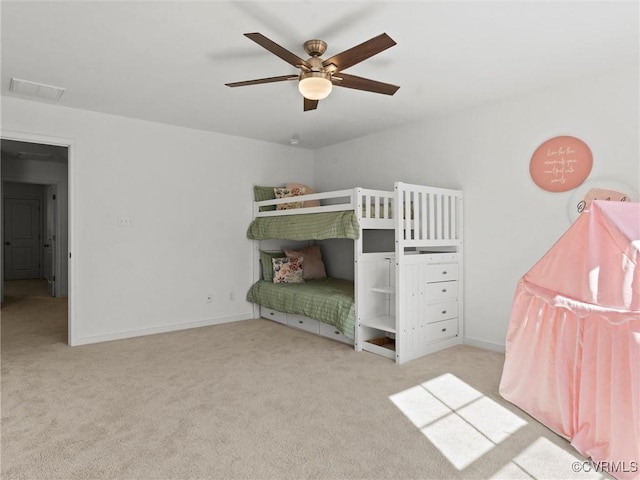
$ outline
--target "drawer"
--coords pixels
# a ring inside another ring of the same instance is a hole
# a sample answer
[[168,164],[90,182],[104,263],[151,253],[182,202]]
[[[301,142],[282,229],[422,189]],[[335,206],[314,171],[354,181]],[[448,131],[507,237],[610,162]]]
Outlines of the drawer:
[[344,334],[338,330],[333,326],[319,321],[319,331],[320,335],[348,344],[353,345],[353,341],[344,336]]
[[261,317],[275,321],[286,325],[286,314],[278,311],[260,306],[260,313]]
[[425,294],[426,302],[429,303],[438,302],[457,298],[458,294],[458,281],[448,281],[449,282],[426,283]]
[[287,314],[286,319],[286,324],[290,326],[304,330],[312,333],[319,334],[319,322],[317,320],[302,316],[301,315]]
[[440,282],[454,280],[458,280],[458,263],[445,263],[441,264],[426,264],[426,282]]
[[431,304],[426,306],[426,313],[427,323],[431,323],[439,321],[457,317],[458,315],[458,301],[452,302],[446,302],[435,304]]
[[429,342],[440,340],[456,336],[458,333],[458,318],[451,319],[442,321],[429,324],[426,327],[426,331],[427,337]]

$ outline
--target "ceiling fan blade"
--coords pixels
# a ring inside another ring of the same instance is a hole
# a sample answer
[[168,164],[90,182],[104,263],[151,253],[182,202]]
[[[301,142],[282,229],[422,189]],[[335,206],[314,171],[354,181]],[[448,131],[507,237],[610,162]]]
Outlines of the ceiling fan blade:
[[245,33],[244,35],[272,53],[284,60],[288,63],[298,68],[301,64],[310,69],[311,65],[307,61],[303,59],[259,33]]
[[397,44],[385,32],[371,39],[331,57],[323,62],[323,67],[327,67],[334,65],[337,71],[341,71],[346,69],[389,48]]
[[400,87],[395,85],[372,80],[365,78],[346,74],[341,72],[335,76],[337,77],[332,77],[332,82],[337,86],[354,89],[389,95],[394,95],[395,93]]
[[282,76],[270,77],[259,79],[245,81],[235,82],[224,84],[230,87],[235,87],[253,85],[260,84],[277,82],[298,79],[299,75],[292,74],[294,75],[286,75]]
[[319,102],[318,100],[311,100],[304,97],[304,111],[314,110],[318,108],[317,107]]

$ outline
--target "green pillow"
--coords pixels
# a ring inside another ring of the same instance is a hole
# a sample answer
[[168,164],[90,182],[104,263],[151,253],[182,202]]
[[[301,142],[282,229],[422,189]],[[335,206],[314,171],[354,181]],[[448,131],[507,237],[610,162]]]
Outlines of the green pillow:
[[[254,194],[254,201],[258,201],[271,200],[276,198],[274,188],[280,188],[282,187],[262,186],[253,186]],[[265,211],[276,210],[275,204],[270,206],[264,206],[260,207],[260,211]]]
[[287,256],[282,251],[272,252],[262,251],[261,249],[260,254],[260,260],[262,267],[262,279],[268,281],[272,282],[274,274],[273,269],[272,258],[283,258]]

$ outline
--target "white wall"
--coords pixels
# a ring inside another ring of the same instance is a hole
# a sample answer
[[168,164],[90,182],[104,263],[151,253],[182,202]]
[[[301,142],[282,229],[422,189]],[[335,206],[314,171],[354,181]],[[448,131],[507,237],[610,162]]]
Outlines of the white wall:
[[[252,305],[244,300],[252,281],[252,242],[246,239],[246,230],[251,220],[252,184],[267,185],[289,181],[313,184],[313,157],[310,151],[257,141],[6,97],[2,97],[2,130],[73,139],[70,169],[71,239],[71,305],[74,321],[71,343],[79,344],[248,318],[252,316]],[[134,217],[135,226],[130,228],[117,227],[118,216]],[[214,293],[214,303],[205,304],[205,296]],[[235,293],[235,301],[228,300],[231,292]]]
[[[466,281],[465,300],[466,342],[499,350],[503,346],[515,283],[569,226],[567,207],[570,192],[553,194],[539,189],[528,177],[528,162],[535,148],[547,138],[567,133],[584,139],[594,153],[594,167],[590,177],[616,177],[640,188],[638,96],[638,72],[636,68],[530,93],[463,112],[366,137],[313,152],[273,144],[6,97],[2,97],[2,130],[73,139],[70,193],[73,255],[71,304],[75,320],[72,342],[78,344],[247,318],[253,313],[243,298],[252,280],[252,246],[245,234],[251,218],[251,185],[300,181],[324,190],[358,186],[390,189],[394,180],[463,189],[465,193],[465,235]],[[134,217],[134,228],[117,228],[117,217]],[[210,292],[216,296],[210,305],[203,300]],[[230,292],[235,292],[235,301],[227,299]]]
[[571,192],[549,193],[537,187],[530,178],[528,168],[532,153],[544,140],[559,135],[574,135],[585,141],[593,151],[594,165],[589,179],[614,176],[640,189],[639,85],[638,68],[634,67],[596,78],[585,79],[493,103],[446,117],[404,127],[315,151],[315,185],[320,191],[357,186],[390,189],[393,181],[397,181],[463,189],[465,197],[465,342],[498,350],[503,348],[516,281],[547,251],[570,224],[567,207]]

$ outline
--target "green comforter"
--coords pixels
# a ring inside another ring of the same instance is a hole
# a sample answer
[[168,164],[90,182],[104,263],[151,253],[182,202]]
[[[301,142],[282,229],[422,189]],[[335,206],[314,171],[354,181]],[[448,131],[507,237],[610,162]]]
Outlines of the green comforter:
[[329,212],[278,216],[256,217],[247,230],[247,237],[254,240],[271,239],[302,240],[319,240],[333,238],[359,239],[359,225],[354,210],[345,211]]
[[281,312],[303,315],[334,326],[348,338],[354,340],[355,305],[354,300],[354,285],[352,281],[333,278],[312,279],[300,284],[275,284],[268,281],[260,280],[251,287],[247,295],[247,300]]

